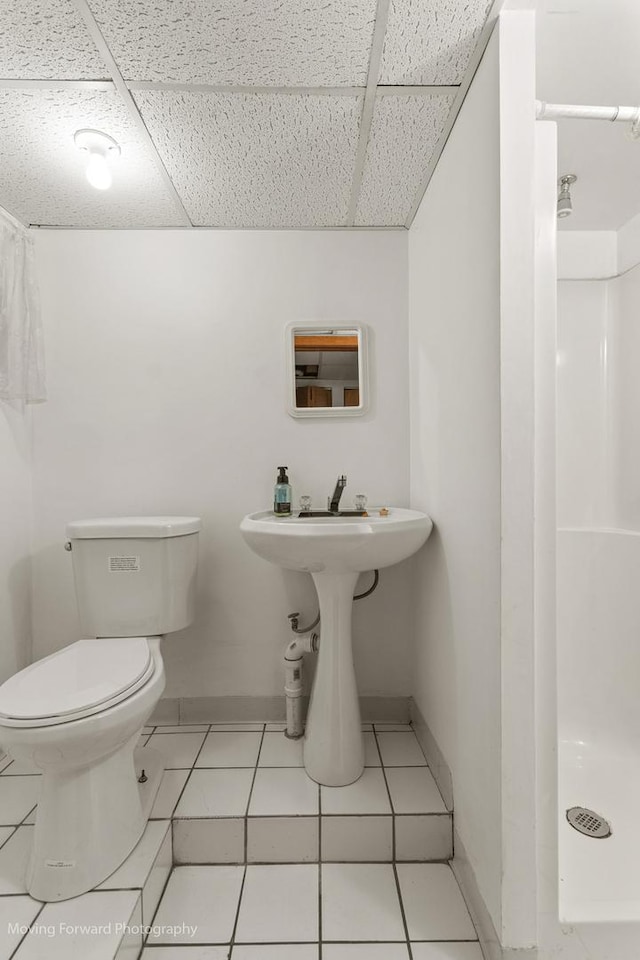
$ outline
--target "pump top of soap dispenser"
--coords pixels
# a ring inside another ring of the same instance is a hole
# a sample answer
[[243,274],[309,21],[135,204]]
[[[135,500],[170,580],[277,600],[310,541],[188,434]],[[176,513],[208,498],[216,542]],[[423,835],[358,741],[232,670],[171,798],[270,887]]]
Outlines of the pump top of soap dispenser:
[[277,468],[279,472],[277,479],[277,483],[288,483],[289,481],[286,472],[288,468],[287,466],[280,466]]

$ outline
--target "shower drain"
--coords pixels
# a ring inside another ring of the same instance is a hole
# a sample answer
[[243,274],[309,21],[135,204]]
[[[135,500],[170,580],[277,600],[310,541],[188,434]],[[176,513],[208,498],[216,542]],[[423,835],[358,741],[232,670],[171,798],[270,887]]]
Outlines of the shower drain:
[[587,808],[576,806],[567,810],[566,815],[568,821],[571,826],[579,832],[589,837],[601,839],[610,837],[612,832],[609,823],[601,816],[597,813]]

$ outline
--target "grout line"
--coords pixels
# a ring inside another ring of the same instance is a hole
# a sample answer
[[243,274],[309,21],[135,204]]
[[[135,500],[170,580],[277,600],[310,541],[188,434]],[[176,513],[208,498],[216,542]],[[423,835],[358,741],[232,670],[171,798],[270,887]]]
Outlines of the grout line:
[[390,0],[377,0],[377,7],[370,55],[366,89],[360,121],[360,127],[353,174],[351,194],[345,225],[354,226],[361,187],[367,150],[374,112],[378,78],[380,70],[390,4]]
[[266,722],[263,727],[252,779],[248,795],[244,816],[244,858],[245,864],[248,864],[248,825],[249,811],[255,780],[257,775],[260,756],[264,740],[266,729]]
[[402,895],[395,858],[391,865],[392,865],[396,886],[403,924],[405,932],[407,949],[409,954],[409,960],[412,960],[413,956],[408,928]]
[[[167,769],[190,769],[182,788],[174,805],[170,819],[173,821],[174,817],[173,816],[180,802],[195,768],[195,765],[206,742],[208,734],[205,734],[201,746],[197,752],[192,765],[191,768],[165,768],[165,773]],[[172,833],[172,860],[173,858],[173,831]],[[173,824],[172,826],[172,832],[173,830]]]
[[231,937],[228,943],[228,956],[230,957],[233,951],[235,944],[235,939],[239,917],[241,904],[246,880],[248,864],[246,862],[243,866],[243,875],[238,900],[234,924],[232,931]]
[[391,813],[392,837],[392,863],[396,863],[396,830],[395,811],[387,778],[386,772],[378,739],[378,734],[374,727],[374,738],[381,764],[381,769],[387,792]]
[[173,202],[177,216],[182,222],[182,226],[191,227],[192,223],[180,196],[147,128],[133,96],[130,92],[98,24],[86,0],[71,0],[77,12],[83,20],[110,74],[116,89],[122,99],[125,110],[144,144],[150,152],[150,156],[156,167]]
[[31,928],[37,921],[45,907],[47,903],[42,903],[41,908],[36,914],[33,919],[29,922],[27,931],[16,946],[15,950],[10,954],[9,960],[17,956],[18,951],[28,936]]

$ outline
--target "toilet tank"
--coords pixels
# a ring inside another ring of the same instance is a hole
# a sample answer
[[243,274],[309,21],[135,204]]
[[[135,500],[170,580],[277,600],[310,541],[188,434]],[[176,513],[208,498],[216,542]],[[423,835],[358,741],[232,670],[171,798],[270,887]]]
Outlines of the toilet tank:
[[199,517],[131,517],[95,519],[70,522],[65,530],[71,547],[76,594],[81,627],[84,637],[115,637],[160,635],[179,630],[190,624],[194,619],[198,538],[201,522]]

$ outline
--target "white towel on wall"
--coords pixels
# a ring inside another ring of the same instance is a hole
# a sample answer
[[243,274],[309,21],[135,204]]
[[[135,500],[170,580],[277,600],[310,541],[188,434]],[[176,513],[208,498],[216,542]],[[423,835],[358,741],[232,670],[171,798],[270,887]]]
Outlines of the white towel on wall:
[[46,400],[44,364],[43,337],[38,286],[35,271],[33,241],[28,230],[0,209],[0,400],[36,403]]

